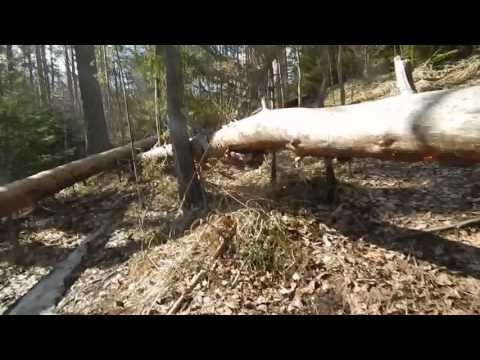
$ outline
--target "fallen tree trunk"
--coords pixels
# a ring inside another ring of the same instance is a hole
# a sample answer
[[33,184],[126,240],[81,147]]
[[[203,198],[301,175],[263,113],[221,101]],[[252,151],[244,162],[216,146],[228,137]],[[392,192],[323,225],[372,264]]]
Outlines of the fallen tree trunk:
[[[73,184],[114,166],[118,160],[120,160],[131,157],[131,149],[130,145],[126,145],[66,164],[11,183],[0,187],[0,217],[8,215],[14,212],[33,205],[40,199],[44,197],[55,193]],[[152,137],[136,142],[134,146],[137,151],[145,151],[154,145],[156,141],[156,137]]]
[[241,152],[292,150],[299,156],[332,157],[365,157],[412,162],[428,160],[454,164],[466,163],[471,164],[480,162],[480,86],[466,88],[400,96],[348,106],[318,109],[296,108],[263,111],[246,119],[226,125],[214,134],[208,147],[208,157],[222,157],[230,151]]
[[143,153],[138,156],[139,160],[144,161],[146,160],[158,158],[173,157],[173,148],[171,144],[166,144],[168,145],[159,146],[152,149]]
[[[173,148],[171,144],[166,144],[161,146],[156,147],[139,155],[138,157],[140,161],[158,158],[173,157]],[[196,136],[189,138],[190,144],[192,151],[195,160],[200,161],[203,155],[208,147],[208,143],[206,135],[196,135]]]

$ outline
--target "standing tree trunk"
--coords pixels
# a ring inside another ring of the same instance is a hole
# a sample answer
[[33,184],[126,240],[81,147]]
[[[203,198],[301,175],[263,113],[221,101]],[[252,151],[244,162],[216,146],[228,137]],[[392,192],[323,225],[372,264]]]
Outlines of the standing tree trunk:
[[333,91],[332,92],[332,99],[333,105],[336,105],[335,93],[334,82],[334,76],[333,67],[332,63],[333,63],[332,59],[331,50],[335,49],[334,48],[330,46],[327,46],[327,57],[329,68],[329,72],[330,86]]
[[[3,75],[4,66],[1,62],[0,65],[0,96],[3,96],[3,92],[4,90],[3,86],[4,86],[2,81]],[[3,45],[0,45],[0,50],[3,50]]]
[[105,81],[106,89],[106,103],[109,121],[112,125],[113,127],[112,120],[112,116],[111,112],[112,108],[111,103],[111,93],[109,77],[109,72],[107,54],[107,48],[104,44],[101,48],[101,53],[103,56],[103,65]]
[[285,46],[282,52],[280,64],[281,72],[281,77],[282,95],[282,99],[283,103],[282,107],[284,107],[289,98],[288,93],[288,73],[289,75],[288,68],[287,47]]
[[47,104],[48,99],[47,96],[46,84],[44,74],[43,63],[41,53],[41,45],[35,45],[35,54],[37,66],[37,73],[39,81],[39,90],[40,94],[41,102],[43,105]]
[[155,100],[154,98],[155,106],[155,123],[157,130],[157,141],[160,146],[162,130],[160,126],[160,112],[158,100],[159,96],[160,84],[160,79],[159,68],[158,64],[159,60],[157,49],[157,47],[156,47],[152,50],[154,51],[155,59],[154,63],[155,65],[155,78],[153,79],[155,87]]
[[[71,70],[70,59],[68,48],[68,45],[64,45],[64,55],[66,74],[68,94],[69,96],[69,107],[73,114],[75,112],[75,102],[73,88],[73,83]],[[64,126],[64,147],[66,151],[68,148],[68,139],[69,125],[66,119]]]
[[369,62],[368,49],[368,45],[364,45],[364,64],[363,75],[365,79],[368,79],[369,75]]
[[[123,96],[125,111],[125,116],[128,127],[130,139],[131,156],[132,166],[133,171],[136,183],[138,184],[139,181],[137,169],[137,165],[135,157],[134,138],[134,134],[131,120],[129,115],[129,111],[128,100],[125,85],[125,80],[123,68],[118,49],[118,47],[114,45],[117,60],[119,67],[119,73],[121,81],[122,92]],[[143,201],[137,185],[137,194],[142,207],[143,207]]]
[[[285,100],[283,95],[281,79],[280,55],[281,49],[278,49],[275,57],[270,64],[270,70],[272,86],[272,99],[273,108],[283,108],[285,105]],[[276,153],[275,150],[272,154],[271,182],[275,186],[277,182],[277,160]]]
[[[343,74],[343,49],[342,45],[338,45],[338,54],[337,73],[339,84],[341,101],[340,105],[342,106],[345,105],[346,101],[344,81]],[[348,162],[348,167],[349,175],[352,176],[352,171],[351,166],[352,162],[352,158],[348,157],[339,157],[338,160],[343,163]],[[335,178],[333,170],[333,165],[331,172]],[[331,186],[335,187],[335,184],[329,182],[329,184],[334,184]]]
[[74,105],[77,112],[81,114],[81,110],[82,108],[80,102],[80,97],[78,93],[78,78],[76,68],[76,59],[75,55],[74,48],[71,44],[70,46],[71,62],[72,68],[71,72],[73,81],[74,97]]
[[273,80],[276,108],[283,108],[285,104],[285,100],[283,92],[282,83],[282,77],[280,60],[278,57],[273,60],[272,64]]
[[49,45],[50,58],[51,84],[51,93],[53,96],[55,89],[55,67],[53,50],[53,46],[51,45]]
[[120,129],[121,141],[123,145],[125,142],[125,128],[122,123],[121,119],[123,116],[121,105],[120,94],[120,89],[118,77],[118,73],[117,69],[116,62],[112,61],[112,70],[114,78],[115,93],[117,106],[118,114],[117,119],[118,117],[118,128]]
[[70,103],[73,109],[75,108],[75,102],[73,89],[72,74],[70,64],[70,58],[68,49],[68,45],[64,45],[64,53],[65,65],[66,71],[67,85],[69,96]]
[[34,70],[33,61],[32,63],[31,48],[29,44],[28,46],[28,50],[26,50],[27,66],[28,66],[29,74],[29,79],[32,90],[35,90]]
[[345,92],[343,74],[343,70],[342,55],[343,49],[342,45],[338,45],[337,69],[338,81],[340,90],[341,104],[341,105],[345,105]]
[[160,144],[161,140],[161,129],[160,125],[159,108],[159,81],[158,72],[156,69],[155,73],[154,84],[154,105],[155,109],[154,110],[155,112],[154,117],[155,115],[155,120],[157,135],[157,143]]
[[13,84],[14,80],[14,63],[12,45],[6,45],[7,68],[7,81],[10,88]]
[[[3,84],[2,80],[3,76],[4,64],[0,62],[0,96],[3,96]],[[3,51],[3,45],[0,45],[0,52]]]
[[298,46],[296,50],[297,60],[297,89],[298,103],[298,107],[302,107],[302,93],[301,89],[302,85],[302,81],[301,62],[301,52],[299,47]]
[[48,102],[51,102],[51,94],[50,83],[48,73],[48,67],[46,58],[46,54],[45,45],[41,45],[41,57],[42,67],[44,75],[45,86],[47,95],[47,98]]
[[75,51],[77,58],[77,63],[80,89],[87,130],[87,147],[86,149],[88,154],[95,154],[107,150],[110,146],[110,142],[108,136],[103,106],[100,87],[96,78],[97,70],[95,60],[94,45],[75,45]]
[[169,123],[170,136],[173,147],[179,192],[180,197],[182,200],[182,206],[184,210],[203,207],[203,190],[195,170],[192,153],[187,132],[186,119],[182,112],[183,95],[183,75],[181,71],[181,62],[179,50],[175,45],[167,45],[164,47],[165,53],[165,61],[167,88],[167,104]]

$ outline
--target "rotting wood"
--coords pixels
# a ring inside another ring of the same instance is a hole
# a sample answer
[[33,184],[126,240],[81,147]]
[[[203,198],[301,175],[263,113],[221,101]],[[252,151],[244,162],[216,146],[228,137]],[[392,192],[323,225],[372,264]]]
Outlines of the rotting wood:
[[69,256],[58,264],[47,276],[42,279],[30,290],[14,304],[10,308],[6,313],[8,315],[45,315],[54,313],[54,309],[58,302],[67,290],[68,283],[70,282],[73,275],[78,271],[92,247],[92,244],[105,234],[112,224],[114,220],[109,220],[102,227],[87,237],[83,241],[76,249],[71,252]]

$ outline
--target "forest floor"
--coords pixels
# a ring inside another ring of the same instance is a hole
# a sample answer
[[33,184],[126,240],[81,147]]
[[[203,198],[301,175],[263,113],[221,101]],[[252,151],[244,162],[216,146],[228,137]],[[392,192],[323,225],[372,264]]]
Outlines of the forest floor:
[[[17,221],[18,244],[6,240],[6,224],[0,224],[0,305],[2,314],[81,243],[83,238],[108,221],[114,223],[103,236],[104,245],[91,254],[73,278],[67,292],[59,302],[54,312],[60,314],[167,314],[197,274],[204,275],[177,309],[181,314],[480,314],[480,233],[477,225],[431,233],[425,230],[440,225],[450,225],[480,217],[480,166],[465,168],[444,167],[429,163],[408,164],[395,162],[359,159],[352,162],[353,176],[349,176],[346,165],[335,165],[339,184],[335,205],[326,205],[323,161],[307,158],[299,169],[292,166],[293,160],[287,152],[278,155],[279,181],[274,189],[270,183],[268,161],[257,169],[238,170],[217,164],[203,174],[211,211],[182,236],[171,239],[169,228],[179,206],[175,179],[164,166],[146,166],[138,188],[145,207],[140,207],[136,182],[119,179],[114,172],[101,174],[65,190],[42,202],[32,214]],[[429,86],[460,86],[480,83],[479,63],[471,59],[445,68],[442,76],[423,70]],[[382,88],[391,86],[385,81],[367,83],[353,102],[389,96]],[[213,258],[219,247],[224,250],[217,258]]]

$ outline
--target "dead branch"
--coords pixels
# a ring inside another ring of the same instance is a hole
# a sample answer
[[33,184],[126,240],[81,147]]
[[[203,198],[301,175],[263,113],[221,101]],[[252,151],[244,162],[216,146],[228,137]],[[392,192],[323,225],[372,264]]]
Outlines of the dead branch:
[[480,223],[480,217],[468,220],[454,224],[450,225],[444,225],[440,226],[432,227],[428,229],[422,230],[411,229],[411,231],[415,231],[418,233],[409,234],[405,235],[401,235],[394,238],[390,241],[396,241],[403,240],[409,238],[422,236],[426,233],[431,233],[444,231],[454,229],[459,229],[467,226],[476,224]]

